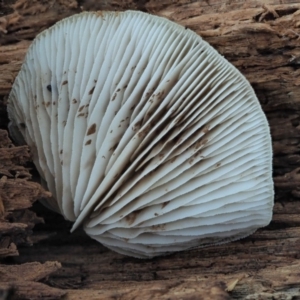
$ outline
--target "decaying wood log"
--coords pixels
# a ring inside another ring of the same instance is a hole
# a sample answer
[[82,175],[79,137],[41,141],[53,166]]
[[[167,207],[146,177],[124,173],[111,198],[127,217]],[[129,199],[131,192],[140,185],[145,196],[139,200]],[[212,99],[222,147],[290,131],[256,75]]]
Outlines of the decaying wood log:
[[[24,166],[30,159],[30,154],[28,146],[15,147],[11,142],[8,137],[7,131],[0,129],[0,233],[0,261],[5,258],[19,255],[17,247],[20,245],[32,245],[34,241],[44,238],[36,236],[32,239],[32,230],[35,225],[43,222],[42,218],[37,216],[36,213],[28,209],[38,199],[49,197],[50,193],[45,191],[39,184],[28,180],[32,177],[28,169]],[[43,279],[53,272],[59,269],[61,265],[56,262],[49,262],[44,264],[38,263],[15,265],[11,266],[7,265],[0,265],[0,299],[2,294],[5,299],[9,299],[11,293],[14,298],[25,299],[54,299],[59,298],[66,293],[61,290],[50,287],[37,281]]]
[[[262,2],[251,0],[209,0],[205,1],[181,0],[118,0],[96,1],[91,0],[73,1],[62,0],[58,1],[17,0],[11,8],[2,0],[3,14],[0,18],[0,100],[0,128],[6,128],[5,101],[31,40],[41,31],[63,18],[83,10],[114,10],[137,9],[168,18],[197,32],[241,71],[251,83],[269,120],[272,134],[274,158],[274,179],[276,191],[276,201],[272,224],[247,238],[238,242],[179,253],[146,261],[128,258],[112,252],[84,236],[81,230],[69,236],[70,224],[57,215],[37,205],[37,209],[47,223],[40,226],[37,235],[43,233],[47,236],[55,231],[57,235],[29,248],[20,248],[21,255],[13,259],[16,263],[41,262],[52,260],[61,262],[63,267],[42,282],[67,291],[68,299],[175,299],[257,299],[288,299],[300,297],[299,289],[300,247],[300,116],[300,6],[299,1],[266,0]],[[26,156],[21,148],[10,151],[11,160]],[[27,171],[15,166],[8,171],[14,176],[19,172],[26,178]],[[23,209],[32,201],[22,199]],[[1,171],[5,182],[10,175]],[[15,177],[13,185],[21,180]],[[21,225],[16,231],[24,231]]]
[[49,192],[47,192],[37,183],[28,180],[32,177],[28,170],[23,165],[30,160],[29,148],[27,146],[15,147],[8,138],[7,131],[0,130],[0,173],[1,177],[0,182],[0,257],[14,256],[19,254],[16,247],[19,244],[32,244],[30,237],[34,225],[43,222],[43,219],[39,217],[32,211],[28,210],[36,200],[42,197],[49,197]]
[[43,279],[53,272],[54,272],[62,266],[56,262],[45,262],[44,264],[38,263],[28,263],[26,264],[9,266],[5,265],[0,265],[0,271],[1,277],[0,286],[0,290],[5,291],[9,291],[10,294],[11,295],[3,299],[58,299],[67,293],[66,292],[56,288],[50,287],[44,284],[36,281]]

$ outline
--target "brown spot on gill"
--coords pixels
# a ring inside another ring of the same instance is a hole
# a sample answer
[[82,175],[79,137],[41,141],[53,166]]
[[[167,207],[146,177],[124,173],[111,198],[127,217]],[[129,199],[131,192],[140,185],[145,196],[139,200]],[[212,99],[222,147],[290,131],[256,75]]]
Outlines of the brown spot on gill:
[[113,96],[113,97],[111,101],[114,101],[116,98],[117,94],[116,92]]
[[89,128],[87,132],[87,135],[90,135],[95,133],[96,131],[96,123],[95,123],[93,124],[89,127]]
[[89,95],[92,95],[94,91],[95,87],[95,86],[89,91]]
[[118,141],[116,144],[109,149],[109,151],[114,151],[117,147],[119,143]]
[[221,165],[221,163],[217,163],[216,166],[216,167],[220,167]]
[[201,146],[205,145],[208,141],[207,139],[202,140],[201,138],[200,141],[198,141],[195,145],[195,150],[198,150]]
[[90,145],[92,141],[90,138],[85,144],[86,145]]
[[209,131],[210,125],[205,125],[203,129],[202,130],[203,133],[208,133]]
[[85,115],[84,113],[81,113],[77,115],[77,117],[81,117]]
[[63,81],[62,85],[65,85],[69,82],[66,80],[64,81]]
[[136,211],[135,211],[131,213],[125,217],[125,220],[128,224],[129,225],[133,224],[136,219],[138,215],[142,210],[138,210]]
[[174,161],[178,158],[176,157],[174,157],[170,160],[170,163],[176,162]]
[[171,201],[167,201],[162,203],[162,207],[160,208],[164,209],[170,202]]
[[132,128],[133,131],[137,131],[140,127],[141,123],[141,121],[139,121],[135,123]]
[[150,131],[155,124],[156,123],[152,122],[148,124],[144,129],[139,132],[138,133],[138,137],[141,138],[145,137]]
[[151,227],[152,231],[164,231],[166,226],[166,224],[159,224],[157,225],[152,225]]
[[144,131],[142,131],[138,133],[138,137],[141,138],[142,138],[146,136],[146,132]]
[[25,123],[19,123],[19,126],[23,129],[27,128],[26,127]]
[[52,104],[52,105],[56,105],[56,104],[55,100]]
[[60,154],[63,154],[63,149],[61,149],[60,152]]
[[49,107],[51,104],[51,102],[47,102],[45,103],[46,107]]
[[157,97],[158,99],[162,99],[165,93],[164,89],[163,91],[162,91],[158,93],[157,92]]
[[76,98],[75,100],[74,98],[72,101],[73,104],[76,104],[77,102]]
[[84,108],[86,106],[82,105],[83,106],[79,107],[78,112],[81,112]]

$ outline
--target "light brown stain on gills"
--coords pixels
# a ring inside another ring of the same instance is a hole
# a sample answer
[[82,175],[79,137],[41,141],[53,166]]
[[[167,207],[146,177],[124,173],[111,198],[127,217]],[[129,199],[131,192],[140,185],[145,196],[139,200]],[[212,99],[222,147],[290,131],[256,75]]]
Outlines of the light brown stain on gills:
[[138,210],[136,211],[135,211],[126,216],[125,219],[128,224],[129,225],[133,224],[135,221],[138,215],[141,211],[142,210]]

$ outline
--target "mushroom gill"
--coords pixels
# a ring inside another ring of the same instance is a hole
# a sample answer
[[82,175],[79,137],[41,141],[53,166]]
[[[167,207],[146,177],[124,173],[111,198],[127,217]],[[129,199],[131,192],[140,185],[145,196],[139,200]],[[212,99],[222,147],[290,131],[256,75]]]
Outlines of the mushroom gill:
[[36,37],[29,50],[9,96],[8,107],[11,134],[19,142],[25,141],[31,148],[34,162],[43,181],[53,196],[52,200],[45,204],[74,222],[73,230],[82,223],[87,234],[109,248],[124,254],[139,257],[151,257],[200,246],[236,240],[252,233],[258,228],[266,225],[271,221],[273,202],[272,162],[271,138],[268,123],[252,88],[242,74],[195,33],[163,18],[140,12],[120,12],[82,13],[63,20]]

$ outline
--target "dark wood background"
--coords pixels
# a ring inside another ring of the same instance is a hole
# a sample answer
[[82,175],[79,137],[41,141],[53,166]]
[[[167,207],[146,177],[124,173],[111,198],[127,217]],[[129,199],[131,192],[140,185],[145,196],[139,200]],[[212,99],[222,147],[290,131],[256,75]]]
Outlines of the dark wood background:
[[[300,149],[299,145],[300,137],[300,1],[278,0],[256,1],[248,0],[209,0],[205,1],[181,0],[115,0],[101,1],[83,0],[79,1],[55,0],[46,1],[28,0],[7,1],[1,0],[0,5],[0,129],[0,180],[0,299],[92,299],[300,299]],[[27,49],[35,35],[63,18],[84,10],[123,10],[128,9],[140,10],[168,18],[195,31],[212,45],[244,74],[253,86],[270,123],[273,142],[274,162],[275,203],[273,220],[269,226],[259,230],[248,238],[233,243],[178,253],[169,256],[147,260],[134,259],[113,253],[87,237],[80,230],[71,235],[69,231],[71,225],[59,216],[43,208],[36,200],[50,195],[33,180],[37,176],[31,163],[28,147],[14,147],[8,139],[6,132],[7,120],[5,101],[20,67]]]

